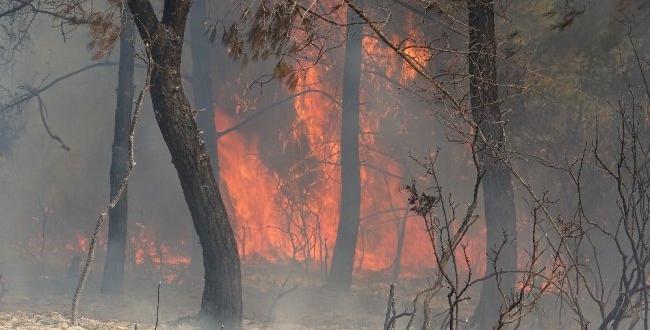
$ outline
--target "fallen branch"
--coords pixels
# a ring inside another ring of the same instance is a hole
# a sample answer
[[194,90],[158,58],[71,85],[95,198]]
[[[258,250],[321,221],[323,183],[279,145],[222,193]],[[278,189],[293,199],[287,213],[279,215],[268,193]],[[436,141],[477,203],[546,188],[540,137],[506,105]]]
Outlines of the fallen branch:
[[35,94],[38,101],[40,115],[42,123],[46,131],[50,138],[58,142],[61,148],[67,151],[70,151],[70,147],[64,143],[62,139],[51,130],[47,121],[47,113],[44,102],[39,94]]

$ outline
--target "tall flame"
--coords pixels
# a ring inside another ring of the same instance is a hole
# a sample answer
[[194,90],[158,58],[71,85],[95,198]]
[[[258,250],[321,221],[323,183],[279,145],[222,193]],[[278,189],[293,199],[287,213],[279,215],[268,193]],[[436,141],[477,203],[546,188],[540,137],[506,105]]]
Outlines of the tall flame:
[[[260,157],[259,142],[266,137],[249,132],[232,132],[219,140],[219,159],[224,191],[232,202],[231,216],[236,227],[240,250],[246,262],[259,261],[277,262],[290,261],[304,262],[313,267],[327,267],[336,236],[341,188],[339,160],[340,144],[340,72],[325,64],[304,63],[308,68],[301,77],[292,106],[294,113],[290,134],[281,135],[288,140],[276,142],[282,145],[299,144],[309,151],[305,159],[297,159],[283,175],[270,168]],[[395,266],[399,227],[406,220],[403,253],[400,261],[403,276],[415,276],[431,269],[434,265],[430,241],[421,221],[408,216],[405,193],[399,188],[409,179],[403,167],[405,161],[378,137],[382,134],[381,122],[400,107],[394,83],[407,84],[417,78],[415,71],[391,50],[385,47],[375,38],[363,37],[364,57],[361,98],[361,125],[360,147],[362,198],[360,235],[356,252],[355,270],[357,274],[385,271]],[[422,64],[428,61],[428,52],[408,47],[407,54]],[[234,119],[217,109],[219,130],[234,125]],[[412,29],[411,34],[416,35],[418,30]],[[482,251],[470,246],[471,251]]]

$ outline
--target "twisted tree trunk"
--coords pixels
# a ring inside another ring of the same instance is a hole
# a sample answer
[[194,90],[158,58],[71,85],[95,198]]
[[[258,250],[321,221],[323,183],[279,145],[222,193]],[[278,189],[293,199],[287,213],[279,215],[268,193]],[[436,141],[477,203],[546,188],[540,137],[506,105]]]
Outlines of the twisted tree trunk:
[[200,316],[211,323],[212,328],[222,325],[227,329],[241,329],[242,312],[240,262],[234,234],[229,222],[204,143],[194,119],[194,114],[183,91],[180,68],[183,39],[187,17],[191,0],[165,0],[162,19],[158,21],[150,2],[146,0],[129,0],[128,4],[149,55],[151,68],[150,89],[155,116],[171,155],[179,177],[186,201],[190,210],[203,252],[204,268],[204,288],[202,298]]

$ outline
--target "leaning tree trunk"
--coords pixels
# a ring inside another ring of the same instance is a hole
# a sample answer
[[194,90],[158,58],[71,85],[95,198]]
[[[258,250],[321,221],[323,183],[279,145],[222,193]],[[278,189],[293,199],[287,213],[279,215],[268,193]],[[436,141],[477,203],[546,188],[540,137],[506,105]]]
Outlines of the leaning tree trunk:
[[341,162],[341,193],[340,216],[331,269],[327,281],[328,287],[337,290],[348,290],[351,285],[355,254],[355,250],[359,231],[361,194],[360,180],[359,147],[360,104],[359,97],[362,54],[362,25],[353,10],[348,9],[348,18],[343,84],[341,138],[340,142]]
[[[486,273],[504,270],[515,270],[517,265],[516,250],[516,220],[513,189],[511,179],[511,173],[501,157],[504,150],[505,134],[505,127],[499,105],[496,77],[496,44],[494,16],[494,0],[468,0],[469,26],[469,50],[468,59],[470,79],[470,94],[473,119],[477,124],[486,141],[481,141],[477,147],[480,165],[486,172],[482,182],[485,208],[485,217],[487,233],[486,244],[488,256],[486,260]],[[483,282],[479,303],[473,319],[474,329],[488,329],[498,321],[499,311],[503,299],[498,287],[496,276]],[[507,296],[514,287],[515,275],[501,275],[499,287]],[[508,241],[499,254],[496,265],[492,262],[493,251],[497,250],[504,240],[504,233],[507,237]]]
[[[135,53],[134,49],[135,29],[134,23],[130,13],[125,11],[121,19],[120,50],[117,95],[117,105],[115,114],[114,135],[112,149],[112,156],[110,172],[110,196],[114,196],[128,169],[129,157],[128,153],[129,135],[134,94],[134,65]],[[101,292],[107,294],[121,293],[123,289],[125,256],[126,250],[128,214],[127,190],[125,188],[116,207],[110,210],[107,252],[105,261]]]
[[212,328],[222,325],[227,329],[240,329],[242,325],[242,312],[240,263],[234,233],[229,223],[223,201],[214,177],[209,157],[194,118],[194,114],[184,93],[181,78],[181,53],[187,16],[191,0],[168,0],[164,2],[163,17],[159,23],[149,0],[128,0],[129,6],[150,58],[150,90],[155,116],[178,173],[185,198],[190,210],[203,252],[204,268],[204,288],[202,298],[200,316],[212,324]]

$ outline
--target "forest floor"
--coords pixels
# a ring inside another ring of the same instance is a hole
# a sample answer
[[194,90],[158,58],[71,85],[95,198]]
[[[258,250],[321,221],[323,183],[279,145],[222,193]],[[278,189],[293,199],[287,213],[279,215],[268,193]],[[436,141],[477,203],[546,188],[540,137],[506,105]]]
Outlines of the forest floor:
[[[154,269],[128,269],[124,295],[102,295],[99,291],[100,274],[96,272],[90,277],[79,310],[81,317],[80,326],[70,327],[68,323],[71,295],[77,279],[65,276],[65,271],[55,271],[45,272],[21,265],[20,270],[2,269],[4,288],[0,301],[0,329],[133,329],[137,322],[139,329],[152,329],[155,321],[158,282],[162,276]],[[368,278],[359,280],[349,294],[336,294],[322,287],[323,276],[285,265],[260,265],[243,267],[243,290],[245,329],[380,329],[383,323],[389,286],[387,278]],[[162,285],[160,297],[159,329],[194,329],[189,317],[199,310],[202,285],[188,280],[181,283]],[[399,312],[409,305],[414,294],[426,285],[423,280],[410,280],[399,284],[396,292]],[[275,300],[279,293],[288,290],[280,299]],[[288,278],[283,289],[281,284]]]

